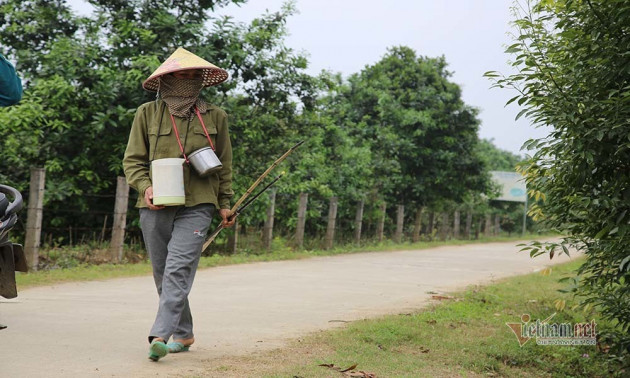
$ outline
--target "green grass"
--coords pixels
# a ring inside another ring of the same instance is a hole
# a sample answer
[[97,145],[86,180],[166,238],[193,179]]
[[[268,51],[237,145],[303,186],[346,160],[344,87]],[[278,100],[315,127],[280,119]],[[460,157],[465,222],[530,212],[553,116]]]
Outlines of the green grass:
[[[94,264],[86,263],[81,261],[106,261],[102,256],[107,253],[106,249],[88,245],[62,249],[41,250],[40,259],[50,260],[53,268],[29,273],[16,273],[16,281],[20,290],[32,287],[55,284],[66,282],[98,280],[146,275],[151,273],[151,265],[146,261],[141,261],[137,263],[111,264],[106,263]],[[249,251],[241,252],[231,255],[223,255],[217,254],[207,257],[202,257],[199,264],[200,269],[218,266],[256,262],[301,259],[316,256],[327,256],[341,254],[374,251],[389,251],[411,249],[423,249],[449,245],[461,245],[477,243],[513,241],[545,237],[540,235],[527,235],[523,236],[505,236],[482,238],[475,240],[453,240],[396,244],[389,240],[378,244],[354,245],[346,245],[327,250],[292,250],[282,238],[274,239],[271,251],[256,253]]]
[[[314,334],[291,343],[285,351],[280,350],[254,359],[244,360],[241,369],[268,377],[305,377],[341,376],[338,372],[318,364],[331,364],[344,368],[357,364],[355,371],[361,370],[374,373],[379,377],[472,376],[538,377],[542,376],[567,377],[604,377],[616,373],[621,377],[620,367],[611,362],[593,346],[538,346],[533,339],[521,347],[505,322],[520,322],[521,314],[530,314],[533,319],[544,319],[556,312],[553,322],[564,323],[586,322],[595,319],[599,330],[610,326],[594,312],[585,313],[578,309],[571,309],[573,303],[570,295],[556,291],[564,285],[557,282],[559,278],[572,274],[583,260],[579,260],[555,266],[549,276],[538,273],[506,279],[486,287],[473,286],[462,292],[452,294],[456,299],[443,301],[417,312],[352,322],[342,329]],[[567,304],[563,311],[557,310],[555,302],[563,299]],[[280,363],[271,361],[274,356],[290,356]],[[244,369],[247,364],[258,366],[258,370]]]

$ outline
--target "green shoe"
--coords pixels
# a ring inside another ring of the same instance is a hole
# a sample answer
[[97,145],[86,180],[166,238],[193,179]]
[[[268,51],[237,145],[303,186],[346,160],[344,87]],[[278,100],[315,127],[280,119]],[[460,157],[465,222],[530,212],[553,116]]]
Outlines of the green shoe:
[[167,344],[168,349],[169,353],[176,353],[189,351],[190,346],[185,346],[183,343],[179,342],[172,342]]
[[161,358],[167,355],[169,351],[169,349],[165,343],[163,341],[153,340],[150,345],[149,354],[149,359],[156,362]]

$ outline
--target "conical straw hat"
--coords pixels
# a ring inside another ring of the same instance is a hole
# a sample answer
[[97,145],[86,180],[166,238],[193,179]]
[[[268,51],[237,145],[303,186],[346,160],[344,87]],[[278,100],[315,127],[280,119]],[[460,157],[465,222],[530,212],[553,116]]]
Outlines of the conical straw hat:
[[224,70],[212,64],[192,53],[180,47],[162,64],[160,65],[142,85],[146,90],[153,91],[157,91],[159,86],[159,77],[165,74],[180,71],[194,69],[199,69],[203,70],[202,77],[204,87],[217,85],[228,79],[228,73]]

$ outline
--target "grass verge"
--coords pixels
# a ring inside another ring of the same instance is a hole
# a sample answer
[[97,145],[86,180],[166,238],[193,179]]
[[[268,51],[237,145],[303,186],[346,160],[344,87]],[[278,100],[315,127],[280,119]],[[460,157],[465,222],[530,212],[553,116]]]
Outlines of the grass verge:
[[[270,377],[370,377],[369,372],[378,377],[573,377],[599,377],[615,375],[623,376],[620,366],[610,361],[593,346],[542,346],[531,340],[521,347],[506,322],[520,323],[521,314],[529,314],[533,320],[546,318],[555,313],[552,323],[570,323],[587,322],[594,319],[598,330],[611,326],[599,318],[597,313],[572,309],[571,295],[558,292],[563,286],[557,279],[573,273],[581,263],[582,259],[554,266],[549,275],[533,274],[505,279],[486,287],[472,286],[464,291],[452,294],[453,298],[434,303],[416,312],[353,322],[342,328],[316,333],[289,342],[285,348],[239,357],[230,357],[214,361],[204,374],[208,376],[238,377],[245,376]],[[357,366],[344,374],[320,363],[343,368]],[[562,311],[555,307],[559,300],[567,304]]]
[[[307,258],[317,256],[328,256],[347,253],[370,252],[433,248],[440,246],[446,246],[493,242],[504,242],[549,237],[549,235],[528,235],[524,236],[505,236],[481,238],[477,240],[455,240],[409,243],[397,244],[389,240],[382,243],[361,245],[346,245],[327,250],[301,250],[295,251],[288,247],[283,239],[278,238],[273,241],[272,250],[259,253],[247,252],[225,255],[216,254],[208,257],[202,257],[199,264],[200,269],[218,266],[257,262],[286,260]],[[17,285],[20,290],[38,286],[50,285],[67,282],[99,280],[146,275],[151,273],[151,264],[146,261],[136,263],[118,264],[101,264],[95,265],[76,262],[71,255],[88,255],[94,252],[89,246],[76,246],[69,250],[61,250],[41,251],[40,254],[46,257],[54,255],[55,261],[61,258],[73,259],[68,268],[49,269],[24,274],[17,272],[16,277]],[[98,253],[107,253],[106,249]]]

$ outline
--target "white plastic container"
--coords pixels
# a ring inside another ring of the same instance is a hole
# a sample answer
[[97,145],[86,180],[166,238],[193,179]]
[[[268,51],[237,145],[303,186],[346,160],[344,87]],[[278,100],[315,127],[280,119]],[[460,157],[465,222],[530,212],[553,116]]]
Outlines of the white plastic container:
[[153,205],[176,206],[185,204],[185,194],[183,174],[183,165],[185,160],[181,158],[167,158],[152,161],[152,165]]

